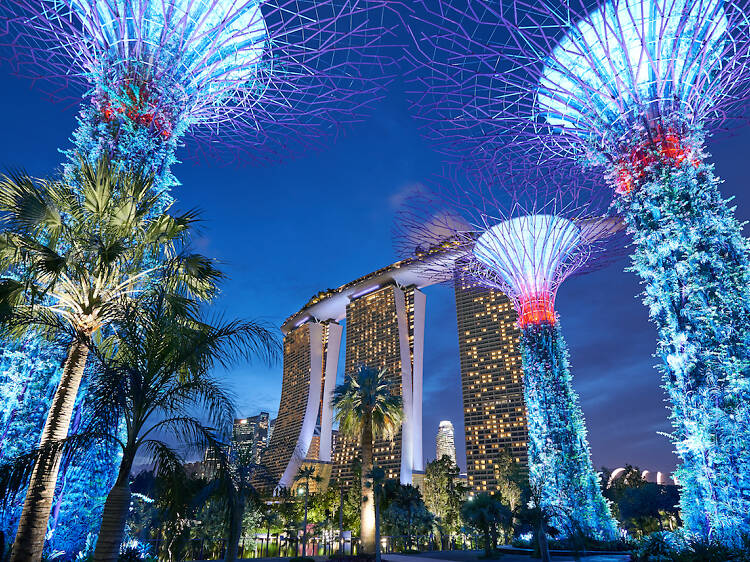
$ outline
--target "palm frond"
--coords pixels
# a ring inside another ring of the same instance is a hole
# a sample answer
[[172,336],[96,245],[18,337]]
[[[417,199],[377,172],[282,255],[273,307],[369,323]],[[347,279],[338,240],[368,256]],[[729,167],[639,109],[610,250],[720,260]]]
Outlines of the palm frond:
[[380,370],[365,366],[360,366],[352,373],[346,375],[344,383],[335,388],[333,401],[335,419],[339,422],[339,428],[342,433],[356,439],[361,439],[363,425],[368,417],[372,420],[373,437],[379,438],[393,439],[400,429],[403,419],[403,404],[397,382],[389,379],[386,369]]

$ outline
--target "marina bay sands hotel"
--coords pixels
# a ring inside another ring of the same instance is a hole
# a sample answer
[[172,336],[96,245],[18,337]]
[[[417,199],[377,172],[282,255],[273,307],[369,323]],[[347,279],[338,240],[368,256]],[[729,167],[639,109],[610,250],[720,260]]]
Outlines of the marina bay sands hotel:
[[[424,344],[426,299],[421,289],[435,282],[421,271],[418,260],[405,260],[376,271],[337,288],[320,292],[283,323],[283,379],[280,406],[270,442],[262,461],[282,487],[290,488],[302,465],[315,464],[320,476],[351,483],[359,449],[356,442],[338,437],[333,427],[332,395],[335,387],[343,335],[345,347],[344,373],[352,372],[359,364],[384,369],[397,382],[404,403],[404,422],[395,441],[376,441],[374,449],[376,462],[385,470],[387,478],[398,478],[404,484],[412,483],[415,476],[423,472],[422,428]],[[516,316],[511,303],[501,292],[477,286],[463,279],[454,279],[455,288],[466,442],[468,484],[475,491],[494,491],[497,486],[497,462],[502,450],[507,450],[516,461],[525,464],[527,431]]]

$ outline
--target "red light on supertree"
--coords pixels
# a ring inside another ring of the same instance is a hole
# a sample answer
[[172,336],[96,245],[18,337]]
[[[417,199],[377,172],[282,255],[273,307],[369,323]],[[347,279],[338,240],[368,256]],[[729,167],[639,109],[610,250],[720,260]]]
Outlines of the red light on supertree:
[[546,293],[541,294],[519,295],[517,301],[518,324],[521,329],[532,324],[541,324],[545,323],[552,324],[556,323],[556,316],[554,308],[554,302],[550,295]]
[[700,163],[689,143],[688,139],[671,128],[655,127],[647,139],[640,142],[632,149],[624,149],[625,154],[615,161],[614,175],[615,191],[621,195],[630,194],[644,178],[648,178],[648,171],[652,166],[661,164],[676,168],[688,161],[695,169]]

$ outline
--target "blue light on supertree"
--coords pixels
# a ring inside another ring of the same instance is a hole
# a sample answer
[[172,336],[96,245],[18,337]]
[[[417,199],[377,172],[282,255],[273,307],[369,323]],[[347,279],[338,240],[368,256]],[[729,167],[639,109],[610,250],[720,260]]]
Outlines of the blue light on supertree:
[[[93,161],[103,155],[129,169],[142,168],[154,175],[154,187],[162,194],[165,207],[171,202],[170,189],[179,183],[170,169],[176,161],[176,150],[186,143],[195,155],[225,151],[233,158],[255,161],[274,160],[321,145],[321,137],[334,135],[342,128],[366,115],[383,94],[384,60],[379,54],[382,38],[390,33],[382,22],[385,2],[374,0],[10,0],[0,5],[0,51],[18,74],[56,86],[53,96],[63,99],[84,98],[71,148],[65,151],[69,170],[83,157]],[[62,466],[54,506],[66,505],[50,518],[51,547],[71,555],[84,544],[90,530],[82,521],[97,520],[102,502],[84,501],[82,494],[99,497],[112,483],[101,474],[112,468],[112,457],[95,450]],[[60,375],[59,362],[46,362],[55,352],[42,341],[34,341],[32,351],[12,342],[2,346],[8,373],[34,373],[34,381],[48,381],[54,387]],[[49,393],[21,394],[35,401],[41,415],[32,431],[26,418],[27,446],[38,439],[49,403]],[[1,420],[9,420],[0,440],[0,450],[8,449],[6,436],[20,423],[16,399],[3,401]],[[9,375],[0,381],[0,396],[19,396],[17,381]],[[99,474],[97,487],[74,475]],[[85,418],[85,380],[77,406]],[[4,527],[10,537],[15,523]]]
[[[565,537],[580,533],[599,540],[611,540],[617,537],[616,524],[602,495],[598,475],[593,469],[583,413],[573,387],[568,352],[554,305],[558,288],[565,279],[592,267],[605,249],[621,249],[622,219],[597,214],[596,198],[586,200],[585,190],[571,189],[558,192],[542,189],[543,197],[519,198],[503,188],[521,182],[543,182],[547,185],[557,185],[554,175],[536,178],[531,175],[499,174],[495,171],[454,168],[437,182],[432,192],[419,194],[408,203],[400,221],[399,242],[405,255],[428,256],[423,260],[425,272],[440,280],[445,279],[447,270],[503,292],[511,299],[518,315],[528,433],[529,480],[533,488],[541,490],[541,505],[551,517],[553,526]],[[435,253],[453,257],[436,260]]]
[[688,531],[732,544],[750,531],[750,280],[747,243],[731,207],[718,190],[719,181],[705,151],[704,137],[741,121],[747,111],[750,76],[750,26],[747,1],[623,0],[563,3],[518,1],[511,6],[482,0],[445,0],[421,3],[415,11],[415,39],[420,51],[414,73],[415,103],[430,135],[445,149],[462,151],[490,162],[512,157],[532,164],[543,161],[554,166],[570,166],[605,179],[615,193],[614,206],[625,221],[634,240],[633,269],[644,280],[644,301],[658,330],[663,383],[671,405],[672,438],[681,461],[676,477],[681,487],[682,518]]

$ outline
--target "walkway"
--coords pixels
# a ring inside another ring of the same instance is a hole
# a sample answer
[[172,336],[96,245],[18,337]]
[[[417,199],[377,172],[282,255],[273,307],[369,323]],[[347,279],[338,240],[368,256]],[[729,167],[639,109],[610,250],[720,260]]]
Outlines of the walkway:
[[[479,551],[439,551],[420,554],[409,555],[395,554],[383,554],[382,558],[384,562],[477,562],[478,556],[483,553]],[[627,562],[631,559],[628,553],[623,554],[606,554],[592,555],[584,557],[585,562]],[[500,562],[530,562],[531,558],[525,554],[513,554],[507,553],[500,556],[496,559]],[[557,556],[553,555],[554,562],[572,562],[576,559],[568,555],[562,556]]]

